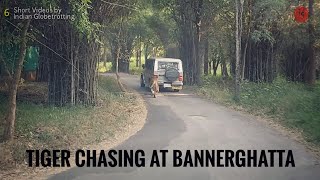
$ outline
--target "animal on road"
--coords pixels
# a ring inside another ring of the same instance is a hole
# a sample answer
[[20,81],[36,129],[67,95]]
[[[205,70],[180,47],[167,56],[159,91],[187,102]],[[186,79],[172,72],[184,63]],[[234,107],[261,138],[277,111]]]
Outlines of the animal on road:
[[154,98],[156,98],[157,93],[159,93],[158,77],[157,75],[156,75],[154,75],[152,79],[151,77],[150,86],[151,92]]

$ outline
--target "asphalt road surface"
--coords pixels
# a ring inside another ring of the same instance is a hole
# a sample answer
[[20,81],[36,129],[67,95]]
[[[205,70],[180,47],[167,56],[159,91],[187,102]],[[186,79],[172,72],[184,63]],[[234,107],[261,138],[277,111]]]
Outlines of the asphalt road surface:
[[[135,89],[142,94],[146,102],[148,110],[148,114],[146,123],[143,129],[117,147],[116,149],[128,150],[132,149],[134,150],[141,149],[148,153],[146,163],[150,162],[150,154],[152,150],[166,149],[170,151],[176,149],[186,152],[184,150],[197,150],[228,149],[235,150],[242,149],[246,150],[251,149],[263,150],[277,149],[292,150],[294,157],[296,167],[228,167],[172,167],[172,161],[167,157],[167,167],[152,167],[148,166],[140,168],[135,167],[125,168],[113,168],[109,167],[99,168],[74,168],[62,173],[55,175],[49,179],[65,179],[84,180],[88,179],[109,180],[159,180],[168,179],[172,180],[176,179],[191,180],[259,180],[300,180],[304,179],[313,180],[320,180],[320,169],[319,162],[314,156],[307,152],[306,148],[302,145],[274,129],[269,127],[260,121],[211,102],[204,99],[183,91],[178,93],[174,92],[162,92],[157,98],[153,98],[148,91],[139,87],[139,77],[121,74],[122,82],[129,87]],[[170,153],[166,156],[170,157]]]

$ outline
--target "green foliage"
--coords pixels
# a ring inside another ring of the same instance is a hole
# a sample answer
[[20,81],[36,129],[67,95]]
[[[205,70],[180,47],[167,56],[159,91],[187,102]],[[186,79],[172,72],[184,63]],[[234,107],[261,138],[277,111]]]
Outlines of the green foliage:
[[152,15],[152,16],[147,17],[146,21],[148,26],[155,32],[163,43],[168,43],[169,39],[168,34],[169,30],[169,26],[167,22],[162,18],[159,12],[157,12]]
[[271,43],[273,45],[275,42],[275,40],[271,32],[267,30],[264,29],[260,31],[258,30],[254,30],[254,31],[251,36],[251,39],[256,43],[260,43],[258,42],[265,41]]
[[252,11],[252,15],[254,19],[252,27],[256,27],[252,33],[251,39],[255,42],[259,42],[263,41],[268,42],[273,45],[276,41],[271,31],[271,27],[275,25],[276,24],[278,24],[279,20],[285,11],[286,5],[287,7],[288,2],[284,0],[259,0],[254,2]]
[[72,10],[71,8],[72,13],[75,17],[75,20],[71,22],[78,32],[85,35],[89,40],[88,36],[89,38],[92,34],[95,38],[97,38],[96,34],[93,34],[102,26],[98,23],[97,23],[90,21],[89,16],[89,10],[93,8],[90,6],[91,2],[91,0],[81,0],[80,2],[77,0],[76,0],[69,1],[69,5],[70,3]]
[[287,5],[288,5],[288,1],[286,0],[258,0],[254,2],[253,14],[254,13],[256,17],[257,15],[257,21],[261,24],[266,24],[274,21],[278,19],[283,12],[284,12]]

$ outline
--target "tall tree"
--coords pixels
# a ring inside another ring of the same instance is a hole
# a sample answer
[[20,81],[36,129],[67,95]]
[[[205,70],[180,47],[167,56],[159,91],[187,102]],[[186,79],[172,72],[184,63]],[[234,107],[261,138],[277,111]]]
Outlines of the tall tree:
[[205,47],[204,52],[204,74],[207,75],[208,75],[209,71],[211,72],[211,69],[209,69],[209,56],[208,58],[209,52],[209,43],[208,36],[205,40],[204,49]]
[[125,92],[126,91],[124,87],[121,82],[119,74],[119,61],[121,54],[121,46],[120,39],[122,34],[123,26],[123,17],[121,17],[120,20],[119,28],[116,38],[116,49],[115,66],[115,73],[117,80],[117,82],[122,92]]
[[235,36],[236,40],[236,64],[235,83],[235,100],[238,101],[240,100],[240,90],[241,72],[240,62],[241,60],[241,42],[242,24],[242,18],[243,4],[243,0],[235,0],[235,4],[236,12],[235,14],[236,24]]
[[315,84],[316,76],[316,63],[314,47],[315,42],[315,38],[314,33],[315,33],[314,20],[313,14],[314,14],[313,10],[314,0],[309,0],[309,21],[308,25],[309,41],[308,52],[309,56],[307,60],[306,75],[306,83],[310,85],[314,85]]
[[199,85],[201,82],[201,76],[203,72],[203,62],[200,54],[200,50],[201,34],[200,32],[202,23],[203,5],[203,0],[198,0],[193,2],[195,2],[194,12],[195,16],[196,36],[195,45],[195,61],[196,69],[195,77],[196,75],[195,82],[195,83]]
[[15,71],[10,83],[9,94],[8,108],[6,114],[4,131],[3,138],[5,140],[10,140],[13,138],[14,134],[15,123],[16,117],[16,101],[18,86],[20,81],[21,73],[23,66],[23,62],[25,57],[27,45],[27,33],[31,19],[27,19],[29,20],[25,20],[21,33],[20,40],[21,38],[19,57],[17,61],[17,65],[15,69]]

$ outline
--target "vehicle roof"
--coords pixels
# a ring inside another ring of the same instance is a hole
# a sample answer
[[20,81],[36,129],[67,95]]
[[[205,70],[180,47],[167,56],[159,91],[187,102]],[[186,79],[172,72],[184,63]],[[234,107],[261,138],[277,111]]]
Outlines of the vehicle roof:
[[171,61],[175,62],[179,62],[182,60],[175,58],[167,58],[157,57],[154,57],[146,59],[149,60],[156,60],[160,61],[158,60],[163,61],[167,61],[170,62],[168,61],[173,62]]

